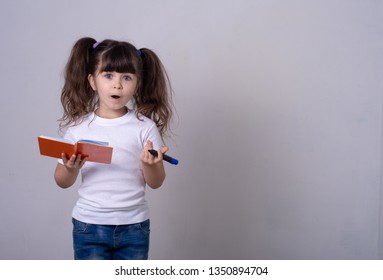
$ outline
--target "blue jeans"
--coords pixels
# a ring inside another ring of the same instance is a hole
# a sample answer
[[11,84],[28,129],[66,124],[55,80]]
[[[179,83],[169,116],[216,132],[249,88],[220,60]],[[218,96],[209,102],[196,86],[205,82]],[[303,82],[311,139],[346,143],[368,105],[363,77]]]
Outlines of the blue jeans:
[[129,259],[142,260],[148,259],[150,227],[150,220],[147,220],[140,223],[125,225],[97,225],[84,223],[72,218],[73,228],[73,236],[74,258],[77,260],[125,260]]

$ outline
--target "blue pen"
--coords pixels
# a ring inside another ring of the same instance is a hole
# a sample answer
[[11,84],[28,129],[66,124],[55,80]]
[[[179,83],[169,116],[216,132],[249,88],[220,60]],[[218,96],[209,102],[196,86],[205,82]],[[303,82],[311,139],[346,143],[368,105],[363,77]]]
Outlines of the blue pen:
[[[174,165],[177,165],[178,164],[178,160],[169,156],[165,154],[163,154],[163,160],[164,160]],[[158,157],[158,152],[156,150],[150,149],[152,150],[148,150],[150,154],[151,154],[155,157]]]

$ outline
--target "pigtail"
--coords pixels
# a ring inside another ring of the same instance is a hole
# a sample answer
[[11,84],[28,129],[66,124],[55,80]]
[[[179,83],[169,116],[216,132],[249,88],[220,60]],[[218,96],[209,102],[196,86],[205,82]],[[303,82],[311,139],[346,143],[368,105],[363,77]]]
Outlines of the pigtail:
[[166,135],[169,130],[169,124],[172,116],[171,103],[171,88],[169,79],[165,70],[158,56],[153,51],[143,48],[138,51],[138,55],[141,56],[142,62],[142,68],[138,93],[134,96],[137,113],[140,113],[147,117],[152,119],[156,124],[162,136]]
[[94,110],[97,102],[97,98],[95,98],[95,94],[89,84],[88,79],[89,70],[88,67],[91,53],[93,50],[93,45],[96,41],[95,39],[86,37],[78,40],[74,45],[65,69],[65,83],[62,90],[61,101],[64,111],[63,115],[61,119],[60,128],[64,127],[72,123],[76,123],[81,117]]

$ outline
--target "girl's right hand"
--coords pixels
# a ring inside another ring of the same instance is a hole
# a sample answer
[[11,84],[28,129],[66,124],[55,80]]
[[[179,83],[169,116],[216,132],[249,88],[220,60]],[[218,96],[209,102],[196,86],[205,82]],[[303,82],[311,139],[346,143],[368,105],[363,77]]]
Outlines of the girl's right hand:
[[68,159],[65,154],[66,153],[62,153],[61,157],[63,161],[64,165],[67,169],[68,171],[71,170],[80,170],[87,160],[87,158],[81,159],[81,154],[73,155]]

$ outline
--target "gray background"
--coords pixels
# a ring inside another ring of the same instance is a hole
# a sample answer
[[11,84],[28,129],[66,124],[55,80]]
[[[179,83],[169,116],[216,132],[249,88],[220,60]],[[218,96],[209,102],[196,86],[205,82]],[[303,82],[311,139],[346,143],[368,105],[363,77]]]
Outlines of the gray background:
[[167,181],[160,190],[148,190],[152,221],[151,259],[383,259],[382,181],[383,1],[363,0],[258,0],[128,1],[124,0],[104,1],[33,1],[2,1],[0,12],[0,86],[2,100],[0,104],[1,127],[0,194],[0,259],[72,259],[71,211],[77,197],[77,186],[64,191],[56,187],[52,175],[57,161],[39,155],[36,137],[41,134],[56,136],[61,109],[59,100],[63,79],[62,72],[73,43],[82,36],[91,36],[99,40],[107,38],[130,41],[138,47],[150,47],[159,54],[172,80],[177,117],[174,124],[175,137],[168,141],[170,154],[180,159],[180,166],[167,166]]

